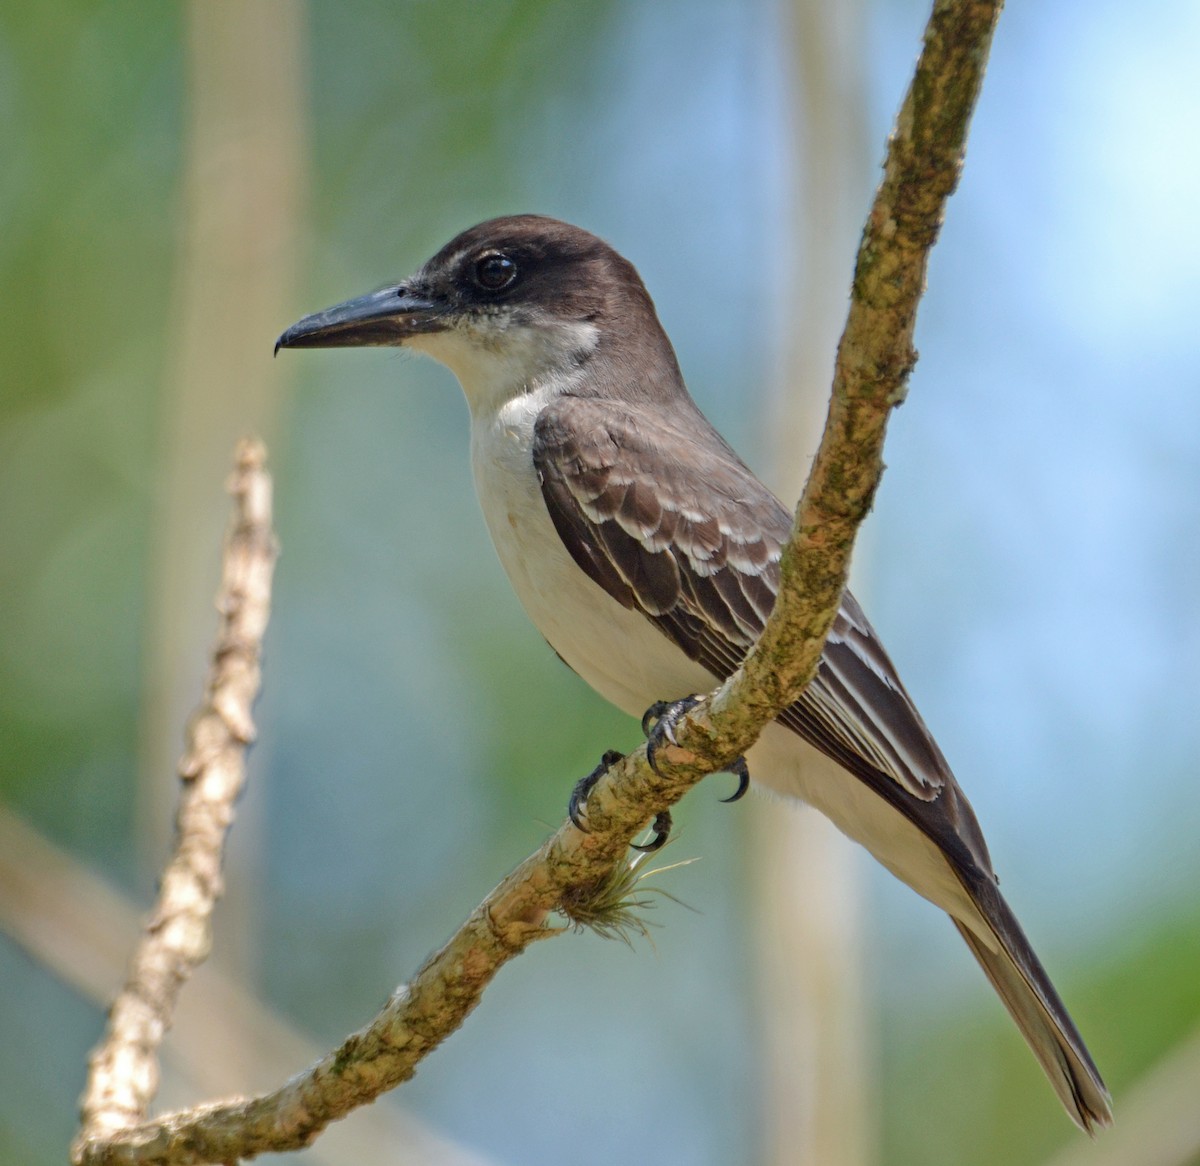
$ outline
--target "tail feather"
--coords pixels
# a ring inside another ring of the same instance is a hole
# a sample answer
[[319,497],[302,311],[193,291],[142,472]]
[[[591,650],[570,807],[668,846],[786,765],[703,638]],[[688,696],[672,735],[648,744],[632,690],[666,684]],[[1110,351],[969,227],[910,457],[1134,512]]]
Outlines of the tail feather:
[[981,880],[983,885],[969,888],[998,942],[993,950],[966,926],[955,919],[956,926],[1020,1030],[1070,1117],[1088,1134],[1112,1124],[1111,1097],[1075,1025],[1009,907],[991,880]]

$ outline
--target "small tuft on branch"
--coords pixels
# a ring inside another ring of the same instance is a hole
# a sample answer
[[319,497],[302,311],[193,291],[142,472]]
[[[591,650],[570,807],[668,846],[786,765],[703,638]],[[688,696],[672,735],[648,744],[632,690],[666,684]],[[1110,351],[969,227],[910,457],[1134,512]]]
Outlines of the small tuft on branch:
[[642,869],[655,852],[635,851],[631,857],[615,865],[599,886],[566,889],[557,908],[576,929],[588,929],[604,939],[617,939],[631,946],[635,938],[651,939],[650,928],[656,925],[643,914],[654,907],[657,898],[664,898],[692,910],[687,904],[665,888],[647,883],[647,879],[695,862],[694,858],[647,870]]

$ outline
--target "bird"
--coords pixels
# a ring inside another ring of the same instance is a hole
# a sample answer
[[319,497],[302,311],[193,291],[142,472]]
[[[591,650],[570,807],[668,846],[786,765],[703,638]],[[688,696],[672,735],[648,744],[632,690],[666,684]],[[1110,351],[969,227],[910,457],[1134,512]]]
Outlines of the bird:
[[[456,375],[469,406],[471,463],[477,494],[496,552],[527,615],[557,655],[604,698],[634,717],[712,688],[735,670],[764,627],[778,592],[780,554],[791,532],[792,516],[707,420],[686,388],[676,355],[637,269],[605,241],[583,229],[540,214],[494,218],[458,234],[409,278],[305,317],[281,333],[275,349],[397,345],[430,356]],[[1110,1095],[1071,1017],[1002,894],[977,817],[858,602],[847,589],[809,688],[765,729],[745,758],[753,783],[815,807],[909,887],[947,913],[1009,1012],[1070,1117],[1089,1134],[1111,1122]]]

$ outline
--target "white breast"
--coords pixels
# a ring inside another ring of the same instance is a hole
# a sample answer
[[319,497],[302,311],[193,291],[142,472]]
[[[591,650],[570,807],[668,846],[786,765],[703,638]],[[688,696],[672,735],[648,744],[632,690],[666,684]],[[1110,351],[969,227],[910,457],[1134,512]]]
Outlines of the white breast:
[[641,613],[623,608],[572,561],[551,521],[532,460],[533,425],[550,392],[543,390],[511,399],[492,414],[472,418],[472,463],[477,492],[495,548],[519,599],[533,623],[563,660],[599,693],[622,710],[639,717],[652,702],[708,690],[713,682],[707,671],[684,656]]

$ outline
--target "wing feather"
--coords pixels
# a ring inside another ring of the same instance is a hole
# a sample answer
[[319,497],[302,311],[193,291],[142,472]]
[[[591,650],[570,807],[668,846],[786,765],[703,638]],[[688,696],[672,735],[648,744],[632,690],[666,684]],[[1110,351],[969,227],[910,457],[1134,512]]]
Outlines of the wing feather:
[[[726,446],[704,448],[704,479],[688,472],[685,459],[663,460],[661,448],[694,444],[694,435],[660,421],[650,432],[644,416],[635,428],[621,408],[598,400],[564,397],[545,408],[535,427],[534,458],[553,523],[578,565],[621,604],[639,608],[685,651],[721,679],[731,674],[763,627],[777,595],[779,554],[790,529],[790,515]],[[945,784],[950,772],[856,601],[847,592],[813,685],[780,719],[846,768],[875,781],[884,776],[914,798],[930,800]]]

